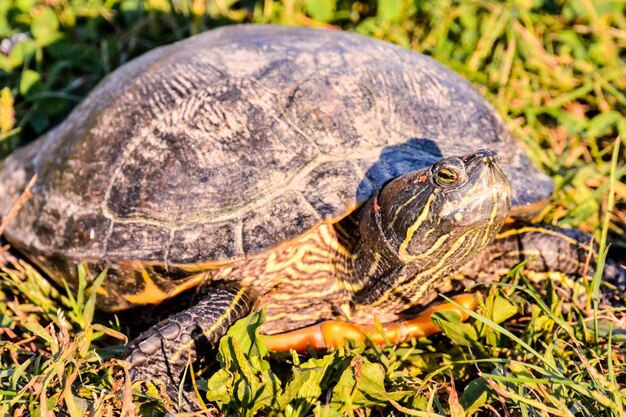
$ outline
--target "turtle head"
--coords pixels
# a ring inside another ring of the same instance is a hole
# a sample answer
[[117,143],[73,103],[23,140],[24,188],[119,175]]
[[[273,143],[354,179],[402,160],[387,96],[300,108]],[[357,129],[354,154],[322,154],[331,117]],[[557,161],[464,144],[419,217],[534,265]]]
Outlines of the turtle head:
[[501,168],[497,154],[489,150],[482,150],[470,155],[445,158],[429,167],[405,174],[387,183],[363,208],[360,225],[360,256],[356,257],[355,265],[359,276],[364,276],[367,282],[355,297],[356,303],[373,305],[384,311],[397,312],[420,303],[434,294],[430,290],[452,273],[459,269],[492,241],[503,225],[511,207],[511,187]]
[[511,207],[511,189],[508,181],[501,169],[498,154],[489,150],[481,150],[471,155],[445,158],[429,167],[403,175],[388,183],[379,193],[376,200],[377,223],[386,241],[401,262],[405,264],[417,262],[425,267],[447,258],[449,265],[457,263],[459,267],[472,256],[494,239],[496,233],[500,230]]

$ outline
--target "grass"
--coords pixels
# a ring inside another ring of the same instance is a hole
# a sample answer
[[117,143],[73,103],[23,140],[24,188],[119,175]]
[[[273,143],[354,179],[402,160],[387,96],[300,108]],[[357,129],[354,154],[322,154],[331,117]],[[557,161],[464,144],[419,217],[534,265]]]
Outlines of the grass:
[[[626,148],[626,1],[424,1],[388,0],[355,2],[330,0],[243,1],[91,0],[0,0],[0,37],[11,39],[0,45],[0,158],[59,123],[104,75],[146,50],[224,24],[248,22],[337,27],[388,40],[430,55],[467,77],[492,103],[535,162],[553,177],[557,186],[552,203],[539,217],[543,222],[586,230],[605,248],[609,239],[615,255],[622,256],[626,245],[622,236],[626,220],[626,186],[624,179]],[[478,315],[464,325],[451,315],[442,315],[437,319],[445,334],[394,347],[354,346],[311,358],[268,353],[254,331],[263,316],[253,315],[232,329],[220,344],[220,369],[206,369],[195,375],[200,393],[210,387],[210,399],[237,416],[262,414],[297,416],[429,415],[626,416],[626,357],[623,350],[625,321],[622,311],[595,310],[592,306],[565,305],[550,283],[539,293],[520,267],[501,284],[490,287]],[[128,330],[114,318],[93,312],[93,301],[85,292],[74,294],[51,285],[27,264],[2,250],[0,260],[0,415],[134,415],[138,406],[144,415],[161,415],[168,407],[154,390],[143,393],[128,382],[126,364],[119,360]],[[590,294],[596,289],[597,281],[583,282]]]

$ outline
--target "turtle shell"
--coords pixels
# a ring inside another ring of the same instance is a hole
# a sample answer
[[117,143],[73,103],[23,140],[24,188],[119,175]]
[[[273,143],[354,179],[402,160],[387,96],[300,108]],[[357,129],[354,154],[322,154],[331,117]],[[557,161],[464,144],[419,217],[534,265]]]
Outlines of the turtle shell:
[[135,260],[171,266],[229,262],[261,253],[298,236],[323,222],[330,223],[347,215],[390,178],[431,164],[443,157],[466,154],[485,147],[498,152],[514,192],[513,204],[520,209],[551,196],[552,181],[533,166],[490,106],[468,82],[430,58],[391,44],[344,32],[302,28],[248,25],[220,28],[150,52],[126,64],[105,78],[59,127],[7,159],[0,175],[0,213],[5,213],[33,174],[38,175],[31,197],[10,224],[5,235],[17,247],[48,263],[61,256],[75,264],[93,259],[116,263]]

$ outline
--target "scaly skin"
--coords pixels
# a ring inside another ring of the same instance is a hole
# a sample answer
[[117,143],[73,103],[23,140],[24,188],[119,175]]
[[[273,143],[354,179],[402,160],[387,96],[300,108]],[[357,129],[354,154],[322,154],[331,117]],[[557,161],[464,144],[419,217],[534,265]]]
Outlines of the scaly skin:
[[[487,281],[505,274],[520,263],[525,262],[525,270],[541,274],[555,272],[576,279],[582,276],[592,277],[596,271],[597,246],[593,241],[592,236],[576,229],[567,229],[550,226],[517,224],[506,228],[497,235],[495,241],[478,254],[473,260],[462,268],[461,274],[469,280],[474,282]],[[607,258],[603,272],[603,284],[600,295],[601,304],[623,307],[626,288],[626,268]],[[572,298],[568,290],[567,298]]]
[[[153,381],[165,384],[166,390],[172,399],[176,401],[181,377],[187,365],[196,361],[199,353],[216,347],[218,341],[236,320],[247,315],[253,310],[257,297],[250,288],[242,288],[235,285],[212,284],[203,288],[195,303],[187,309],[172,315],[145,331],[132,342],[127,360],[132,364],[130,373],[133,380]],[[192,404],[181,403],[182,409],[193,408]],[[184,395],[182,401],[187,401]]]

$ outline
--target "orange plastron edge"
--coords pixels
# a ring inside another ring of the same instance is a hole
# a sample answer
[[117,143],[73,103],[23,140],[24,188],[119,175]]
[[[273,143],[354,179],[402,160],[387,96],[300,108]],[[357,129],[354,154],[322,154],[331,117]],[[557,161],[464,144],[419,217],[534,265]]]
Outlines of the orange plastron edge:
[[[325,321],[312,326],[280,334],[263,336],[263,341],[270,350],[279,352],[288,351],[292,349],[300,353],[304,353],[311,349],[318,351],[345,345],[350,341],[363,342],[367,337],[379,346],[387,343],[398,344],[412,338],[425,337],[440,332],[439,328],[432,322],[431,317],[434,313],[442,311],[453,311],[460,315],[463,321],[468,318],[468,314],[452,303],[447,302],[430,307],[414,318],[382,325],[383,333],[378,330],[375,325],[361,325],[338,321]],[[452,298],[456,303],[470,310],[476,310],[478,303],[476,294],[465,294]]]

